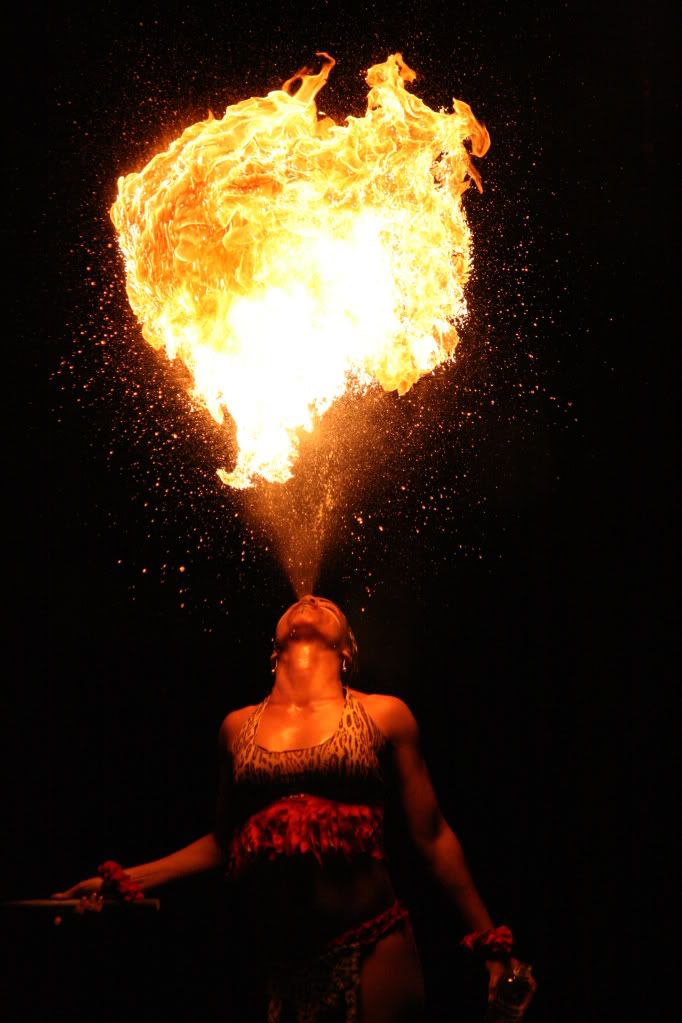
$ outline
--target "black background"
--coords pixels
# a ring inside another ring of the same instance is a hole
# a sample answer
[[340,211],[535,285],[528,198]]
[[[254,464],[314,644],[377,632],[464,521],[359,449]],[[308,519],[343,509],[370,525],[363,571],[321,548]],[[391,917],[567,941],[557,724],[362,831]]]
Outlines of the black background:
[[[673,864],[665,828],[673,772],[667,695],[672,676],[676,553],[674,363],[678,327],[672,275],[676,221],[674,145],[677,99],[673,16],[665,4],[516,4],[482,2],[472,5],[205,4],[154,9],[109,4],[27,11],[7,55],[11,73],[6,254],[17,268],[7,296],[10,395],[21,399],[6,432],[8,606],[7,859],[3,897],[38,897],[90,874],[103,858],[142,863],[190,841],[211,827],[218,727],[227,710],[261,698],[268,686],[267,659],[274,620],[292,597],[287,581],[245,518],[238,499],[214,480],[221,440],[188,405],[170,372],[142,342],[126,303],[108,212],[118,175],[140,166],[188,124],[241,99],[269,91],[324,48],[339,61],[320,105],[338,119],[363,110],[362,70],[399,49],[420,75],[413,89],[434,108],[463,97],[490,129],[493,146],[481,166],[486,191],[466,197],[477,259],[458,364],[418,386],[399,411],[380,398],[397,427],[426,408],[425,450],[349,500],[366,524],[359,540],[345,523],[322,568],[318,590],[339,601],[356,627],[361,653],[360,689],[400,694],[415,711],[442,807],[464,845],[478,885],[495,919],[514,927],[519,956],[533,963],[540,987],[529,1018],[545,1022],[670,1018],[652,1006],[670,993],[662,963]],[[209,876],[164,890],[159,918],[104,917],[62,924],[4,913],[13,1018],[91,1018],[246,1019],[239,979],[230,965],[240,932],[223,914],[220,880]],[[434,1020],[479,1019],[483,980],[456,949],[463,929],[428,881],[395,821],[391,841],[396,882],[415,919]]]

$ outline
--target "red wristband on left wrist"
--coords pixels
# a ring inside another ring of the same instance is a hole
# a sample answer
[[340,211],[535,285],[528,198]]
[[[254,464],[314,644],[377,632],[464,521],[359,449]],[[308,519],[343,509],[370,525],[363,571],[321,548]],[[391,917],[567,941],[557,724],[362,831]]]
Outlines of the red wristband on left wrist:
[[510,957],[513,945],[513,936],[511,930],[505,925],[472,932],[466,935],[462,940],[460,944],[469,950],[475,953],[485,960],[503,960]]

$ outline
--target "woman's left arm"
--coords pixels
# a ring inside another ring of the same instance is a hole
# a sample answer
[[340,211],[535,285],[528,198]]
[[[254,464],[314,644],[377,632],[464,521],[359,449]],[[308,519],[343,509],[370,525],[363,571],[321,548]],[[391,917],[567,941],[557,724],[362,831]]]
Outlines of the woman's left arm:
[[471,930],[483,930],[493,926],[490,916],[474,884],[459,841],[440,810],[427,767],[421,752],[417,722],[406,704],[394,697],[383,697],[382,726],[392,742],[400,794],[410,833],[434,877],[441,885],[457,909],[467,928]]
[[[460,843],[452,829],[442,815],[421,749],[417,722],[406,704],[396,697],[381,697],[381,720],[382,730],[392,743],[400,793],[410,833],[433,875],[455,906],[467,928],[473,931],[482,931],[495,926],[475,886]],[[504,969],[502,962],[491,960],[485,962],[489,975],[488,996],[490,1000]]]

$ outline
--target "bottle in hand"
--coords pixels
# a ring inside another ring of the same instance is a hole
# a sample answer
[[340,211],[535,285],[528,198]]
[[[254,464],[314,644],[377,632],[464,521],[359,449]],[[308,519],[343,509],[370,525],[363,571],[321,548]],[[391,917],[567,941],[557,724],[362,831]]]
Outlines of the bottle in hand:
[[532,996],[533,988],[531,969],[530,964],[516,963],[508,966],[497,985],[493,999],[488,1005],[484,1023],[511,1023],[522,1019]]

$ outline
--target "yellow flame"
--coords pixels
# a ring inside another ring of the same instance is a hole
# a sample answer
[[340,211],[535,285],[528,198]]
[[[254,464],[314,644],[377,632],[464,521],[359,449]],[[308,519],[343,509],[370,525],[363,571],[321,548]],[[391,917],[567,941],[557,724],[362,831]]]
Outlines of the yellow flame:
[[433,111],[405,87],[415,76],[398,53],[368,70],[368,113],[339,125],[317,113],[315,99],[335,62],[325,53],[319,74],[301,70],[279,90],[229,106],[223,117],[194,124],[140,172],[121,177],[111,215],[125,259],[128,297],[148,343],[185,363],[193,378],[192,394],[220,424],[228,412],[236,426],[238,457],[233,471],[217,470],[221,480],[234,487],[248,487],[256,477],[283,482],[291,477],[301,429],[312,430],[316,418],[350,387],[363,389],[374,382],[403,394],[422,376],[453,356],[458,340],[456,326],[466,314],[464,288],[470,269],[470,233],[460,198],[470,182],[481,183],[464,142],[476,157],[485,154],[490,138],[467,104],[454,99],[452,112]]

